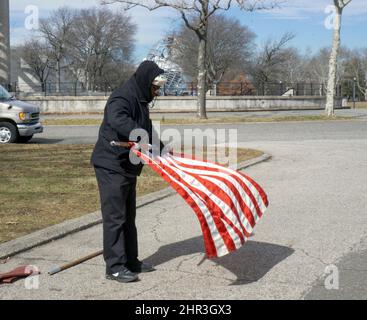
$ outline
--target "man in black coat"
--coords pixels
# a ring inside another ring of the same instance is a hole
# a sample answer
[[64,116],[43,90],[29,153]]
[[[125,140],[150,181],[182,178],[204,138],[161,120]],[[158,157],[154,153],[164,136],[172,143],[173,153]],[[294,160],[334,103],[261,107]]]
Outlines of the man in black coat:
[[149,114],[149,105],[158,94],[160,88],[165,82],[163,76],[164,70],[160,69],[154,62],[144,61],[132,77],[113,92],[108,101],[105,109],[103,122],[100,128],[99,137],[92,155],[92,163],[95,169],[100,194],[103,223],[104,258],[106,263],[106,279],[115,280],[122,282],[130,282],[138,280],[137,273],[155,271],[153,267],[138,260],[138,248],[137,231],[135,223],[136,213],[136,188],[137,178],[141,173],[143,167],[141,163],[135,164],[130,161],[130,150],[112,146],[110,142],[128,142],[134,130],[141,129],[146,130],[150,144],[157,140],[161,151],[164,146],[160,140],[153,138],[155,134]]

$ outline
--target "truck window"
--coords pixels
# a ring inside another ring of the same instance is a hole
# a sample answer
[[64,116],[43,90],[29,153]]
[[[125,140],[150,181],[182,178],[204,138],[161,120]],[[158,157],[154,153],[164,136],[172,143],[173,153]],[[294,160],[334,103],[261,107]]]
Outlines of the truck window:
[[12,96],[10,94],[7,90],[0,85],[0,100],[10,100]]

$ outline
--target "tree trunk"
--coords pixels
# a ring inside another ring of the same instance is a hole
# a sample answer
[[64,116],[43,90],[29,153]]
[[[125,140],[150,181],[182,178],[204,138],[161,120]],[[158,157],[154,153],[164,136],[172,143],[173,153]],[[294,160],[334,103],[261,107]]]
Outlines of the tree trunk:
[[207,48],[208,18],[209,0],[201,0],[201,11],[200,15],[201,23],[200,29],[196,30],[199,40],[198,63],[198,88],[197,86],[198,96],[197,102],[198,106],[198,116],[202,119],[207,119],[206,106],[206,90],[207,82],[206,84],[207,76],[206,60],[207,54],[206,50]]
[[90,89],[90,79],[89,72],[86,72],[85,85],[86,83],[86,90],[89,91]]
[[336,7],[336,12],[334,24],[333,44],[329,62],[329,72],[327,90],[326,109],[326,113],[329,117],[334,115],[335,90],[336,89],[337,67],[337,62],[340,46],[340,33],[341,27],[342,9]]
[[202,119],[207,119],[206,108],[206,82],[207,72],[205,63],[206,51],[206,36],[200,38],[199,46],[198,61],[198,67],[199,71],[198,76],[198,85],[197,89],[198,93],[198,101],[197,99],[198,107],[198,116]]

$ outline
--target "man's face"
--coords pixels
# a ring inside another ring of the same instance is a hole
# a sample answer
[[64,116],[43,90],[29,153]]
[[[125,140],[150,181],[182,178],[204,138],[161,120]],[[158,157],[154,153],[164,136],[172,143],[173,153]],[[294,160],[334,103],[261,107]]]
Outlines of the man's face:
[[154,98],[159,96],[160,95],[160,91],[161,87],[160,86],[152,85],[151,88],[152,97]]

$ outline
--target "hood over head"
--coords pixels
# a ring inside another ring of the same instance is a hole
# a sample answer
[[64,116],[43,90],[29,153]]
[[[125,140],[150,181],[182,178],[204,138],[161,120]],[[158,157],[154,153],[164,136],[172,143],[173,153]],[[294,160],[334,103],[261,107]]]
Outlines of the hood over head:
[[153,99],[151,91],[151,87],[153,82],[155,78],[164,73],[164,70],[160,68],[157,64],[151,61],[144,61],[138,68],[134,75],[134,77],[139,88],[140,93],[142,99],[148,103],[150,103]]

